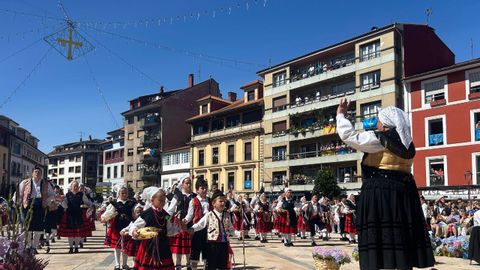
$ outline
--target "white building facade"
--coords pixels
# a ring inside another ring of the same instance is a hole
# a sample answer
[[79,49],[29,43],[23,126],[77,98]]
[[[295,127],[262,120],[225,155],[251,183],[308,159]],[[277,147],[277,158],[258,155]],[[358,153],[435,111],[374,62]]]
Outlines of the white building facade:
[[161,183],[162,187],[169,187],[184,177],[190,175],[190,168],[191,156],[189,147],[182,147],[163,153],[162,158],[162,168]]

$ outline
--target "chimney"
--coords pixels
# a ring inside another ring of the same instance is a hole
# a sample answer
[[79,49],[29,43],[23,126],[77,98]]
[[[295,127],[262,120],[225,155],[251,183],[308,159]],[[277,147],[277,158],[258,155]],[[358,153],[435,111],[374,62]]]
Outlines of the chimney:
[[89,136],[89,140],[91,141],[92,140],[92,136],[90,134]]
[[230,101],[232,102],[236,101],[237,97],[237,94],[234,92],[228,92],[228,96]]
[[162,94],[163,96],[164,92],[164,87],[163,84],[160,88],[160,94]]
[[188,77],[188,88],[191,88],[194,84],[194,74],[189,74]]

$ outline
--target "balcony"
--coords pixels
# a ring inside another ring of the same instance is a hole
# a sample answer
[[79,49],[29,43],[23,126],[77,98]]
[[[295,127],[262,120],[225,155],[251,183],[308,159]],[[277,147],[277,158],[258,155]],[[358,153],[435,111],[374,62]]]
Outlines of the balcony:
[[216,139],[220,137],[235,135],[239,133],[252,132],[261,131],[262,125],[262,121],[248,124],[242,124],[238,126],[234,127],[226,128],[205,133],[192,136],[191,142],[196,142],[204,140]]
[[[293,175],[292,179],[287,179],[283,180],[279,179],[274,179],[271,183],[273,189],[277,188],[282,187],[287,183],[290,188],[294,191],[309,191],[313,190],[314,186],[314,182],[315,176],[300,175],[296,174],[298,175]],[[362,176],[355,176],[346,178],[342,177],[341,178],[337,177],[336,178],[338,184],[341,189],[352,190],[356,190],[361,188],[362,180]]]
[[145,129],[156,127],[159,127],[160,125],[160,117],[158,116],[148,116],[144,118],[141,123],[141,126]]
[[360,160],[363,154],[355,152],[355,150],[348,147],[343,148],[338,150],[334,149],[314,151],[308,152],[301,152],[293,154],[282,156],[274,156],[271,158],[272,162],[266,161],[265,164],[265,168],[283,168],[293,166],[298,166],[320,164],[343,162],[353,161]]
[[341,98],[347,96],[349,100],[354,101],[375,97],[392,93],[394,93],[396,87],[394,83],[389,85],[377,85],[374,87],[362,88],[362,86],[354,88],[354,90],[336,94],[320,95],[320,97],[315,93],[309,96],[305,100],[305,97],[301,97],[294,102],[290,104],[288,110],[278,111],[270,113],[266,112],[264,118],[267,120],[272,120],[294,114],[304,113],[334,106],[334,107],[338,106],[339,100]]
[[[265,87],[265,96],[270,96],[297,88],[317,83],[334,78],[340,77],[350,73],[357,72],[355,71],[390,62],[395,60],[395,54],[392,52],[387,54],[384,49],[383,51],[372,54],[368,58],[360,59],[361,58],[346,59],[338,63],[334,63],[326,66],[324,70],[325,65],[320,67],[315,64],[302,68],[300,72],[292,72],[290,79],[285,79],[283,84],[277,84]],[[391,49],[385,49],[390,51]]]
[[159,135],[157,136],[151,136],[145,135],[140,139],[140,143],[145,147],[159,148],[161,140]]
[[161,175],[160,171],[156,169],[144,169],[142,175],[142,180],[145,181],[154,182],[160,179]]

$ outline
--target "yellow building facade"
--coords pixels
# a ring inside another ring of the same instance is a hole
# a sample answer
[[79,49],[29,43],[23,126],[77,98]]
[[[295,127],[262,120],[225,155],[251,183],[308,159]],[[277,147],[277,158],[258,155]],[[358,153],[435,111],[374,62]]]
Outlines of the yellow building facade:
[[259,81],[255,81],[242,87],[244,97],[237,100],[234,93],[229,93],[229,100],[208,96],[198,100],[199,110],[199,115],[193,117],[186,121],[192,126],[191,147],[191,167],[192,174],[198,179],[206,179],[210,186],[215,182],[222,191],[234,190],[238,193],[247,193],[259,191],[263,184],[263,84]]

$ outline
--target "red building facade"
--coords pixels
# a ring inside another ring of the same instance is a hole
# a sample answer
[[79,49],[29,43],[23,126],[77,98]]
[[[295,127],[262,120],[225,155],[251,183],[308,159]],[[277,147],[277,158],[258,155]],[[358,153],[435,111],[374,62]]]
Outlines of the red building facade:
[[418,152],[414,158],[413,171],[418,186],[459,186],[480,184],[480,59],[472,60],[408,77],[405,80],[405,107],[411,117],[413,141]]

